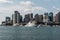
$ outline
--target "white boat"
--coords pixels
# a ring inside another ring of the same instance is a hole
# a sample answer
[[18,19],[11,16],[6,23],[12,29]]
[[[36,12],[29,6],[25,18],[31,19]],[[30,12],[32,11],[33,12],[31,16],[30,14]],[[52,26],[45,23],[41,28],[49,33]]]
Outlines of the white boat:
[[35,21],[31,22],[29,22],[29,23],[24,26],[26,27],[36,27]]
[[15,23],[17,24],[13,24],[13,26],[19,26],[19,24]]

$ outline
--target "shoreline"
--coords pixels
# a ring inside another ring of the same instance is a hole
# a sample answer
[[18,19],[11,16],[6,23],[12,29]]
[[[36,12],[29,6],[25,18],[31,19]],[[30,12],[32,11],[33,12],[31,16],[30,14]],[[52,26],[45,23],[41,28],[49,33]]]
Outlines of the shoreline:
[[[36,25],[36,27],[60,27],[60,25],[51,25],[53,26],[47,25]],[[18,27],[23,27],[21,26],[26,27],[23,25],[15,25],[17,26],[9,25],[0,25],[1,26],[7,26],[5,27],[9,26]],[[31,27],[33,27],[32,25]]]

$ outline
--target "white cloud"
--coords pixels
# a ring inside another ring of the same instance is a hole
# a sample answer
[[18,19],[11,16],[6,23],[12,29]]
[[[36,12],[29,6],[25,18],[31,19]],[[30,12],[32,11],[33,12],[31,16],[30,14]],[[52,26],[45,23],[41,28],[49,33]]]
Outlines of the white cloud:
[[13,1],[5,0],[0,0],[0,3],[13,3]]
[[20,5],[26,6],[30,6],[35,4],[30,1],[22,1],[21,0]]
[[39,6],[34,5],[36,4],[30,1],[22,1],[21,3],[20,1],[20,6],[23,8],[24,12],[29,12],[27,11],[31,12],[34,11],[32,12],[41,11],[48,11],[44,8]]
[[53,8],[54,9],[58,11],[60,11],[60,8],[55,7],[54,5]]
[[4,12],[8,11],[19,10],[21,13],[23,10],[23,13],[34,12],[32,13],[37,12],[43,11],[41,12],[46,12],[48,10],[45,8],[40,6],[36,6],[35,3],[34,3],[30,1],[22,1],[17,5],[15,5],[7,7],[1,7],[3,8],[0,7],[1,8],[0,11],[6,11]]

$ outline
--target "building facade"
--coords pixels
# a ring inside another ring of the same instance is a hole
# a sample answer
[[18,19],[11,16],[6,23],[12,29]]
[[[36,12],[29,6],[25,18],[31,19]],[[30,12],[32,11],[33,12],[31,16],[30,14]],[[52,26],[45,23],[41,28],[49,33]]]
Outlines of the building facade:
[[10,17],[6,17],[5,21],[6,19],[6,24],[9,24],[11,20]]
[[49,18],[49,22],[53,22],[53,13],[51,11],[48,16]]
[[58,12],[55,16],[55,21],[56,23],[60,23],[60,12]]
[[14,11],[14,14],[12,16],[13,24],[20,24],[22,21],[22,17],[18,11]]
[[49,18],[48,20],[48,13],[44,13],[43,20],[43,22],[48,22]]
[[34,19],[35,19],[36,22],[43,22],[43,15],[40,15],[36,14]]
[[31,14],[26,14],[24,20],[24,22],[28,23],[28,22],[33,20],[33,13],[29,13]]

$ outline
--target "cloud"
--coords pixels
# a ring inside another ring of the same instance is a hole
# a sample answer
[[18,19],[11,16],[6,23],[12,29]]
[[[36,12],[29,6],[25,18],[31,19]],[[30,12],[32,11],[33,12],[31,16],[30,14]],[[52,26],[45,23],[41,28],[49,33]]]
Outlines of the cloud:
[[0,3],[13,3],[13,1],[7,0],[0,0]]
[[60,11],[60,8],[55,7],[54,5],[53,8],[54,9],[58,11]]
[[1,8],[0,11],[6,11],[4,12],[8,11],[19,10],[21,12],[25,13],[34,12],[32,13],[37,12],[41,12],[39,11],[46,12],[47,10],[47,9],[43,7],[35,5],[36,4],[30,1],[20,1],[18,5],[15,5],[7,7],[1,7],[3,8],[0,7]]
[[32,12],[41,11],[47,11],[44,7],[36,6],[35,3],[34,3],[30,1],[21,1],[20,3],[20,7],[21,6],[23,11],[26,12],[31,12],[34,11]]
[[29,6],[34,5],[34,3],[30,1],[22,1],[21,0],[20,5]]

